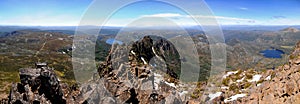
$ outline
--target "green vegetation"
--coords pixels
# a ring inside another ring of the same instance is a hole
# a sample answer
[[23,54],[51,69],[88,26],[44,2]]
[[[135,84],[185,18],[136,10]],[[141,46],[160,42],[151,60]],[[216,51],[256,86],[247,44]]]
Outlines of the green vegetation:
[[240,87],[235,84],[230,84],[229,89],[230,91],[234,91],[235,93],[239,93],[240,88],[238,88]]
[[10,88],[12,83],[15,82],[20,82],[19,77],[19,73],[17,72],[8,72],[0,71],[0,91],[1,95],[3,93],[9,93]]
[[226,86],[229,86],[230,82],[230,78],[226,78],[222,80],[222,84]]
[[203,84],[205,83],[201,82],[197,82],[197,86],[191,94],[190,93],[191,98],[196,99],[202,96],[202,95],[204,91],[203,87],[204,89]]
[[252,84],[251,82],[245,82],[243,86],[243,89],[245,89],[249,88]]
[[112,45],[110,45],[103,41],[98,41],[96,42],[95,51],[95,57],[96,61],[105,61],[106,59],[106,55],[107,57],[111,46]]
[[66,47],[70,47],[72,44],[72,38],[67,35],[65,35],[58,33],[34,32],[26,31],[21,31],[16,33],[23,34],[14,36],[0,38],[0,74],[1,78],[0,87],[1,88],[0,93],[7,94],[9,90],[10,86],[12,82],[19,82],[19,68],[27,68],[32,67],[33,69],[36,62],[47,62],[49,67],[54,68],[56,73],[61,80],[66,83],[71,84],[75,83],[75,80],[72,68],[72,64],[70,54],[63,54],[59,49],[66,49]]

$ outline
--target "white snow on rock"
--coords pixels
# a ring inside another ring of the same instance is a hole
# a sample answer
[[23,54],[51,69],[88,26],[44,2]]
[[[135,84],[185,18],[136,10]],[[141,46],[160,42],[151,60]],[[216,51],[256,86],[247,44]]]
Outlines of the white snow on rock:
[[188,91],[183,91],[179,93],[180,96],[184,95],[188,93]]
[[153,46],[152,49],[152,50],[156,57],[159,57],[155,51]]
[[158,56],[154,49],[154,47],[152,47],[152,50],[155,55],[160,61],[165,61],[159,56]]
[[246,94],[237,94],[235,95],[230,97],[224,100],[225,103],[227,103],[231,101],[237,100],[238,98],[246,96]]
[[136,55],[136,54],[133,50],[129,51],[134,55]]
[[174,83],[170,83],[165,81],[166,84],[172,87],[176,88],[175,84]]
[[210,94],[208,95],[210,99],[210,101],[220,96],[221,96],[222,92],[217,92],[213,94]]
[[242,79],[236,80],[236,82],[242,82],[245,78],[244,76]]
[[164,81],[164,79],[162,75],[155,73],[154,74],[154,86],[156,91],[158,88],[158,84],[160,84],[160,82],[163,82],[168,85],[172,87],[176,88],[176,87],[174,83],[170,83],[166,81]]
[[258,86],[262,85],[260,84],[262,83],[258,84],[256,85]]
[[58,78],[57,79],[59,82],[62,81]]
[[143,57],[141,57],[141,61],[142,60],[144,64],[148,64],[147,63]]
[[264,79],[266,80],[271,80],[271,75],[269,75],[269,76]]
[[259,74],[255,75],[254,75],[252,79],[252,80],[249,81],[251,82],[256,82],[260,80],[261,76],[262,75],[257,75]]
[[236,71],[230,71],[226,73],[227,74],[222,77],[225,78],[231,75],[231,74],[235,74],[239,72],[238,70]]
[[224,87],[221,87],[221,89],[228,89],[230,88],[226,86],[222,86]]

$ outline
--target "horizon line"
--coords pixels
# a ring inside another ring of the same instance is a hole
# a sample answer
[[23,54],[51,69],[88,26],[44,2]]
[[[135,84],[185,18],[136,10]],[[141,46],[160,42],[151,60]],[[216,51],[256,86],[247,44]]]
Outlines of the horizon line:
[[[22,27],[80,27],[80,25],[1,25],[0,23],[0,26],[15,26],[19,27],[17,26]],[[186,27],[203,26],[300,26],[300,24],[296,25],[248,25],[244,24],[246,25],[182,25],[180,26]],[[125,26],[119,26],[104,25],[104,26],[101,27],[127,27]],[[87,26],[94,27],[99,27],[101,26],[93,25],[81,25],[84,27],[89,27]],[[161,27],[159,26],[140,26],[143,27]],[[176,27],[174,26],[161,26],[164,27]],[[178,26],[177,24],[176,26]]]

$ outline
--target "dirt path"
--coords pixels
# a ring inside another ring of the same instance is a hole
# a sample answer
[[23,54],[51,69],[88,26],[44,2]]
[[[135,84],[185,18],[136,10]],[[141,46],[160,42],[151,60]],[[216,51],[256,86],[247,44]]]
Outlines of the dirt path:
[[44,47],[47,42],[48,41],[45,41],[42,46],[36,53],[34,57],[36,57],[39,53]]

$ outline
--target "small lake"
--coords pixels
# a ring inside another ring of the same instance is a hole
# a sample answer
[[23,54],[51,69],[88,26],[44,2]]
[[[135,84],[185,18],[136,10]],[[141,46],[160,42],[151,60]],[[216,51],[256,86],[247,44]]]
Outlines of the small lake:
[[119,44],[123,44],[123,42],[112,38],[110,38],[106,40],[106,43],[111,45],[115,43]]
[[259,52],[265,57],[268,58],[282,58],[282,56],[280,55],[285,54],[282,50],[276,49],[267,49]]

